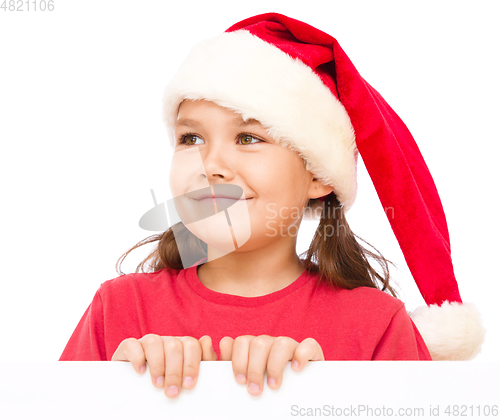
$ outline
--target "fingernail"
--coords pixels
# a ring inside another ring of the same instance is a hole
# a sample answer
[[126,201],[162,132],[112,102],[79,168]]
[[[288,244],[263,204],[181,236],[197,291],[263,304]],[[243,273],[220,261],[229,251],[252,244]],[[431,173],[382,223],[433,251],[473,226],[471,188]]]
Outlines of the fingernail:
[[253,393],[258,393],[260,390],[260,388],[258,384],[251,382],[249,385],[249,391]]
[[172,396],[178,395],[179,391],[177,387],[172,385],[167,388],[167,393]]
[[142,365],[141,367],[140,365],[139,371],[140,373],[144,373],[146,369],[146,365]]
[[246,381],[246,376],[242,374],[238,374],[236,377],[237,382],[244,384]]
[[164,384],[164,376],[160,376],[156,378],[156,385],[160,387],[162,387]]
[[274,378],[268,378],[268,385],[273,386],[275,386],[277,382]]
[[293,366],[294,368],[298,368],[299,366],[299,362],[296,360],[293,361]]
[[194,384],[192,383],[194,382],[192,377],[187,376],[187,377],[184,378],[183,383],[184,386],[188,386],[188,387]]

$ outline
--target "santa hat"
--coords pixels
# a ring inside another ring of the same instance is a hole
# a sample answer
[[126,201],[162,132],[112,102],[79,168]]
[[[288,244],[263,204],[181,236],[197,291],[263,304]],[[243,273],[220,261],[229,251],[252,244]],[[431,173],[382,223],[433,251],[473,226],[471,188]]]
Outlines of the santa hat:
[[[257,119],[277,142],[298,152],[305,160],[307,169],[324,183],[332,187],[337,198],[346,211],[353,205],[357,190],[356,173],[357,157],[360,153],[384,208],[392,208],[389,221],[415,281],[427,305],[410,313],[426,343],[433,360],[469,360],[479,353],[485,334],[480,315],[472,303],[462,303],[453,269],[446,218],[434,181],[413,137],[403,122],[377,91],[363,79],[336,40],[329,35],[305,23],[277,13],[267,13],[248,18],[235,24],[221,34],[196,45],[166,88],[163,99],[164,117],[173,144],[173,130],[179,106],[184,99],[204,99],[239,113],[244,120]],[[310,200],[313,210],[322,204],[322,200]]]

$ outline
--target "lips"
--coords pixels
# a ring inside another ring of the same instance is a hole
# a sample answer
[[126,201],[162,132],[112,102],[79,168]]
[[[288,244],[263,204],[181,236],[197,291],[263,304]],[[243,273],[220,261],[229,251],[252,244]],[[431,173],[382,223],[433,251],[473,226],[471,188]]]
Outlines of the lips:
[[245,195],[243,190],[240,186],[231,184],[214,184],[210,187],[207,187],[200,189],[192,191],[186,194],[187,197],[198,201],[209,202],[213,202],[213,200],[221,201],[226,202],[245,201]]
[[235,200],[244,199],[243,189],[240,187],[232,185],[214,185],[213,190],[209,187],[208,187],[193,191],[187,194],[188,198],[191,198],[196,200],[211,199],[230,199]]
[[242,199],[235,197],[233,197],[225,195],[213,195],[215,196],[205,194],[205,195],[200,196],[195,198],[193,197],[195,199],[199,201],[202,200],[211,199],[209,200],[218,199],[236,200],[240,200],[242,201],[246,199]]
[[218,198],[206,197],[208,198],[201,199],[196,201],[197,205],[204,206],[209,206],[212,210],[215,202],[216,207],[216,211],[219,212],[229,208],[239,202],[247,201],[243,199],[238,200],[230,198]]
[[[205,208],[209,211],[213,213],[214,211],[221,212],[228,209],[234,205],[238,202],[248,201],[250,199],[242,199],[228,198],[224,196],[209,196],[205,195],[195,200],[196,206],[200,206],[200,208]],[[216,207],[214,209],[214,203]]]

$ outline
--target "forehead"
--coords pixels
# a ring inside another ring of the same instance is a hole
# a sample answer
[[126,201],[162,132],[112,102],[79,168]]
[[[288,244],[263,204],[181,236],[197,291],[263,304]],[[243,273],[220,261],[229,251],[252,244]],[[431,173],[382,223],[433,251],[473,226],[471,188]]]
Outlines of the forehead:
[[253,125],[256,126],[262,126],[258,120],[251,118],[245,121],[240,114],[230,109],[218,105],[213,102],[204,100],[184,100],[179,106],[178,116],[174,127],[180,127],[184,126],[189,127],[196,127],[202,125],[201,121],[196,116],[209,116],[211,112],[216,112],[219,114],[225,114],[227,121],[225,123],[238,127]]

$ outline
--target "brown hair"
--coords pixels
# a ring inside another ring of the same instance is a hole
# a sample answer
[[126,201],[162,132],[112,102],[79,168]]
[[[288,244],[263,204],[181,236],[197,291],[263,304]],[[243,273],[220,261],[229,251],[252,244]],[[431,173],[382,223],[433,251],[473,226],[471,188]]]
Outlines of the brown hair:
[[[305,255],[304,263],[307,270],[315,272],[319,275],[319,281],[326,281],[335,286],[347,289],[352,289],[362,286],[376,288],[388,292],[396,298],[396,292],[390,284],[390,276],[388,264],[395,265],[390,261],[385,259],[377,249],[352,232],[346,220],[344,211],[334,194],[330,194],[325,199],[319,224],[308,250],[300,255]],[[373,259],[382,269],[382,276],[370,265],[368,258]],[[362,246],[357,240],[361,240],[374,249],[375,253],[370,251]]]
[[[326,282],[334,286],[349,289],[364,286],[387,291],[396,297],[396,293],[389,283],[390,278],[388,264],[395,265],[383,257],[381,253],[372,246],[376,253],[371,252],[358,243],[357,238],[370,245],[351,231],[345,218],[344,211],[334,194],[330,194],[325,199],[319,224],[308,250],[300,255],[302,261],[305,265],[306,270],[317,273],[320,282]],[[206,256],[207,245],[188,230],[180,221],[161,234],[149,236],[138,243],[122,255],[116,263],[116,271],[122,276],[121,264],[126,256],[133,250],[146,244],[158,241],[156,249],[145,258],[137,267],[135,272],[153,272],[165,268],[184,269],[180,255],[188,255],[195,262]],[[382,276],[369,263],[368,258],[375,260],[382,268]],[[150,270],[144,270],[146,263]],[[177,244],[182,244],[180,251]]]

